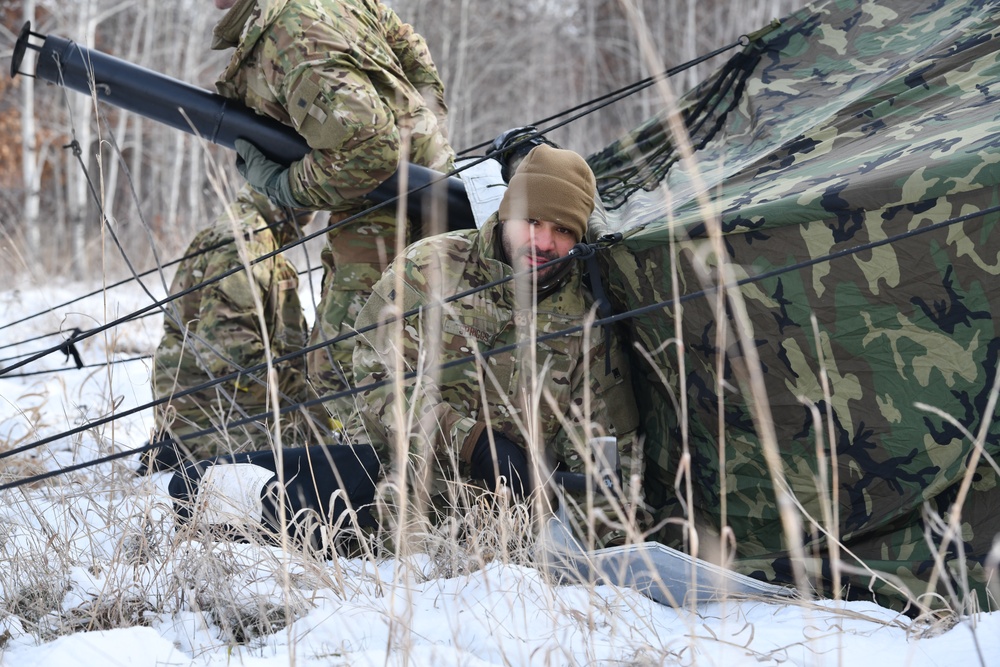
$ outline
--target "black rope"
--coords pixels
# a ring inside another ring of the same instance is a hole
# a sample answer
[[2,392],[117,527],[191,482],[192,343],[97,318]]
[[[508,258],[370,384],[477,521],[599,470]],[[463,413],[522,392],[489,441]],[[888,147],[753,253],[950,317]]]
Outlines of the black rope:
[[[610,104],[647,88],[660,79],[673,76],[737,46],[744,45],[746,37],[742,36],[740,40],[658,74],[640,80],[537,121],[530,124],[538,126],[581,109],[589,107],[605,100]],[[157,262],[157,266],[83,295],[0,326],[0,331],[73,304],[111,289],[119,287],[161,271],[166,268],[232,243],[234,241],[225,241],[191,254],[163,263]],[[456,152],[461,156],[490,145],[490,140]],[[279,221],[256,230],[255,233],[276,227],[285,221]],[[604,103],[587,112],[595,112],[608,105]],[[40,339],[44,336],[20,342],[28,342]],[[528,140],[540,133],[529,136]],[[13,345],[0,346],[0,349]],[[545,131],[550,131],[556,128],[549,128]],[[47,336],[59,335],[53,333]]]
[[122,364],[134,361],[148,360],[154,357],[148,354],[122,359],[114,359],[99,363],[85,364],[76,368],[71,367],[43,370],[5,376],[5,378],[21,378],[62,372],[100,368],[106,367],[110,365]]
[[[599,110],[641,89],[637,88],[613,98],[595,107],[569,117],[560,122],[547,127],[538,129],[534,132],[527,133],[523,137],[500,150],[488,153],[483,157],[456,170],[456,173],[477,165],[486,159],[490,159],[499,152],[505,153],[521,146],[539,136],[551,132]],[[745,35],[731,45],[721,48],[703,58],[707,58],[734,47],[745,43],[746,37]],[[605,196],[600,177],[598,177],[598,189],[603,201]],[[665,76],[672,76],[678,72],[669,69]],[[646,87],[655,82],[655,78],[651,77],[652,81],[641,87]],[[608,210],[613,210],[616,206],[608,206]],[[590,164],[594,156],[587,159]],[[599,170],[595,169],[595,176]],[[539,121],[539,125],[545,121]]]
[[[721,290],[730,290],[765,280],[780,275],[876,248],[944,228],[951,225],[1000,212],[998,205],[888,237],[869,242],[721,285],[712,286],[695,292],[644,306],[593,321],[589,327],[605,326],[651,312],[665,309],[700,297],[713,296]],[[139,453],[175,440],[170,440],[120,452],[90,461],[1,485],[0,491],[40,481],[59,475]],[[578,325],[538,336],[531,340],[512,344],[442,364],[437,367],[442,370],[511,351],[527,344],[535,344],[582,331],[585,325]],[[66,432],[0,454],[0,459],[28,450],[128,415],[168,399],[118,413],[115,417],[102,419]],[[359,388],[354,388],[281,408],[279,412],[283,414],[302,407],[309,407],[383,386],[393,380],[386,380]],[[262,416],[257,415],[185,436],[178,440],[217,432],[221,429],[238,426]],[[442,301],[440,305],[488,288],[493,285],[514,278],[512,277],[464,292]],[[365,333],[386,323],[381,323],[335,338],[332,342]],[[544,266],[578,258],[575,254],[545,264]],[[418,308],[402,314],[399,318],[410,317],[422,310]],[[417,376],[415,371],[405,375],[404,380]]]
[[[1,459],[26,451],[110,422],[118,418],[126,417],[141,411],[158,406],[236,378],[242,374],[239,370],[192,387],[175,392],[170,395],[127,410],[118,412],[115,416],[102,418],[79,426],[64,432],[12,449],[0,452]],[[294,352],[274,358],[271,362],[273,366],[298,358],[311,352],[377,329],[380,324],[374,324],[303,348]],[[519,275],[510,275],[443,299],[442,304],[452,302],[516,279]],[[574,253],[539,265],[538,269],[559,265],[577,258]],[[303,406],[309,406],[325,401],[321,399],[288,405],[288,410]],[[254,373],[268,367],[266,362],[243,369],[245,373]],[[401,314],[401,319],[420,313],[421,308],[416,308]],[[239,426],[245,422],[241,422],[229,423]]]
[[[660,80],[673,76],[738,46],[744,46],[748,43],[747,36],[743,35],[737,41],[657,74],[632,83],[616,90],[534,122],[529,125],[538,126],[596,104],[600,102],[606,102],[587,111],[587,114],[595,112],[605,107],[651,86]],[[460,156],[490,145],[491,141],[487,141],[458,152]]]
[[[745,45],[747,38],[743,36],[737,41],[656,75],[646,78],[553,115],[537,121],[532,125],[540,125],[573,112],[593,106],[583,113],[575,115],[563,122],[525,136],[522,140],[507,148],[515,148],[537,136],[554,130],[651,86],[660,79],[673,76],[737,46]],[[1,326],[0,330],[21,323],[113,288],[135,281],[139,283],[151,298],[155,300],[140,279],[156,273],[162,273],[163,268],[220,248],[234,241],[226,241],[162,265],[157,258],[157,267],[138,274],[131,265],[112,229],[107,225],[115,243],[120,249],[133,276],[59,305]],[[261,257],[256,261],[262,261],[351,222],[356,218],[401,199],[397,196],[391,199],[335,224],[326,227],[297,241],[282,246],[272,254]],[[0,367],[0,376],[52,353],[62,351],[63,346],[57,346],[40,352],[24,362],[8,367]],[[429,187],[442,180],[481,163],[481,159],[448,173],[423,187]],[[69,145],[82,165],[82,151],[76,139]],[[488,141],[458,152],[462,155],[489,145]],[[100,202],[88,175],[88,184],[99,208]],[[81,336],[78,341],[100,332],[104,330],[90,330]],[[53,333],[40,336],[20,343],[38,340],[58,334]],[[192,287],[192,291],[213,283],[207,281]],[[425,188],[417,188],[407,192],[405,196],[416,194]],[[20,358],[26,355],[18,355],[11,358],[0,360],[0,363]],[[158,307],[174,301],[170,299],[160,301]],[[273,223],[261,229],[268,229],[280,223]],[[490,152],[484,158],[492,158],[495,153]],[[101,209],[102,218],[107,222],[106,217]],[[14,343],[0,348],[18,345]],[[125,173],[130,175],[126,166]],[[594,106],[601,101],[605,103]]]
[[[620,89],[625,92],[609,94],[603,97],[610,98],[603,103],[571,116],[562,121],[526,134],[518,140],[496,151],[489,152],[482,158],[456,169],[454,173],[458,173],[482,163],[486,159],[490,159],[499,153],[504,153],[512,151],[538,137],[565,126],[655,83],[658,77],[651,77],[639,83]],[[742,36],[739,40],[702,57],[706,59],[735,47],[747,43],[747,36]],[[685,64],[658,76],[672,76],[691,65]],[[600,178],[598,178],[598,188],[603,200],[604,194]],[[541,125],[550,119],[544,119],[533,125]],[[556,118],[566,114],[562,113],[549,118]],[[477,147],[481,147],[492,142],[488,142]],[[578,109],[587,104],[573,108]],[[589,157],[588,163],[592,162]]]
[[[128,284],[137,280],[135,275],[124,279],[40,311],[0,326],[0,331],[56,311],[88,298]],[[142,278],[157,273],[163,269],[217,250],[233,243],[233,240],[227,240],[206,247],[196,252],[185,255],[153,268],[139,273],[137,277]],[[34,341],[61,334],[61,332],[53,332],[17,342],[0,345],[1,350],[12,346]],[[281,220],[252,231],[256,234],[276,227],[287,222],[286,220]]]

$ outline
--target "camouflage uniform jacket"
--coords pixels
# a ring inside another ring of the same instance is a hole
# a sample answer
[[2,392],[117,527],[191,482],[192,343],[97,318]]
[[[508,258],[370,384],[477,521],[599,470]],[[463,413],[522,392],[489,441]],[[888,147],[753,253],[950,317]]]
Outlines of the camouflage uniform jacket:
[[453,154],[445,138],[446,110],[443,86],[424,39],[390,9],[375,0],[238,0],[215,28],[213,49],[236,47],[232,59],[216,84],[221,95],[240,100],[252,109],[295,128],[314,150],[292,165],[289,174],[292,193],[304,207],[342,211],[359,208],[358,200],[395,172],[399,161],[400,127],[410,134],[410,160],[438,170],[449,164]]
[[[171,302],[174,317],[165,317],[164,335],[154,357],[154,392],[157,399],[265,361],[265,349],[269,348],[273,358],[297,351],[305,345],[307,327],[298,295],[298,278],[295,268],[280,254],[253,265],[250,274],[241,270]],[[227,211],[222,214],[215,225],[198,233],[188,248],[187,255],[196,255],[180,263],[170,289],[174,294],[243,265],[234,238],[234,224],[243,238],[249,261],[278,249],[282,243],[281,233],[293,227],[287,224],[275,229],[263,229],[285,215],[273,208],[266,198],[245,187]],[[206,429],[210,424],[210,416],[224,415],[234,409],[225,396],[233,397],[248,416],[268,410],[267,369],[254,373],[256,379],[247,376],[171,401],[171,407],[186,421]],[[276,366],[280,394],[292,403],[305,399],[304,361],[299,360]],[[263,307],[265,332],[262,328],[252,293],[257,292]],[[159,426],[164,426],[162,409],[158,415]],[[242,416],[237,412],[231,415],[232,420]]]
[[[606,342],[601,328],[583,330],[441,369],[436,366],[513,345],[526,338],[586,325],[593,299],[583,287],[578,264],[572,264],[562,285],[539,301],[523,299],[527,307],[517,307],[515,281],[504,282],[435,308],[442,300],[512,275],[512,267],[497,258],[498,219],[495,213],[480,231],[457,231],[428,238],[408,246],[403,256],[382,276],[356,322],[358,330],[377,324],[396,303],[406,312],[421,306],[421,312],[405,319],[401,333],[391,322],[358,337],[353,360],[357,386],[361,388],[393,378],[396,355],[401,355],[403,372],[418,371],[417,379],[406,381],[405,407],[411,453],[417,453],[429,442],[447,471],[447,461],[458,459],[460,472],[464,478],[471,451],[483,429],[489,427],[526,448],[531,416],[537,418],[537,437],[548,457],[579,473],[587,466],[580,453],[588,436],[617,435],[623,471],[629,471],[637,417],[623,354],[616,343],[612,343],[612,373],[605,375]],[[397,385],[391,383],[368,389],[359,395],[361,419],[384,464],[389,464],[388,451],[399,432],[395,413]],[[440,344],[434,349],[435,330],[440,334]]]

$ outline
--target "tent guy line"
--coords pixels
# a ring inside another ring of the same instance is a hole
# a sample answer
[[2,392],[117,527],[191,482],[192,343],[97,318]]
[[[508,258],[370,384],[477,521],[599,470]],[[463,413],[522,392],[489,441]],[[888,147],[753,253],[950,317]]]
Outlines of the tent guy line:
[[[821,263],[835,260],[959,223],[1000,212],[999,205],[863,244],[752,276],[680,296],[676,302],[682,303],[701,297],[709,297],[719,292],[737,288]],[[139,453],[168,442],[181,441],[238,427],[273,414],[269,412],[244,417],[216,427],[109,455],[101,458],[0,485],[0,491],[39,481]],[[165,397],[116,414],[5,452],[0,452],[0,459],[8,457],[167,402],[171,399]],[[520,347],[563,337],[582,330],[583,326],[575,326],[538,336],[534,339],[469,356],[436,366],[436,370],[446,369],[509,352]],[[656,310],[664,310],[676,304],[673,298],[594,320],[589,326],[594,328],[608,325]],[[357,387],[279,408],[278,413],[283,414],[305,407],[310,407],[340,398],[354,396],[360,391]],[[513,279],[508,277],[448,298],[443,303],[451,302]],[[237,372],[180,392],[176,396],[186,395],[239,376]],[[275,364],[282,363],[330,343],[325,342],[273,360]],[[372,326],[332,339],[338,341],[361,335],[376,327]],[[573,259],[584,259],[584,252],[578,252],[546,264],[556,264]],[[366,389],[388,385],[397,379],[389,379],[369,385]],[[415,371],[404,374],[404,381],[415,377],[419,374]],[[401,314],[400,319],[416,314],[419,308]],[[246,370],[252,372],[262,369],[267,364],[261,364]]]

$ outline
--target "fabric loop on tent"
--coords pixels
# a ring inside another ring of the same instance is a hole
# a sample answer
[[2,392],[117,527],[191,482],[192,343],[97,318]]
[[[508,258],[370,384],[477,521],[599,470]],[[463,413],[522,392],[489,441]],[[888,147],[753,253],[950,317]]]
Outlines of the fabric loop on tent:
[[[671,169],[681,158],[671,137],[671,130],[665,121],[656,119],[632,139],[638,152],[647,156],[639,163],[622,160],[622,154],[631,154],[614,145],[589,157],[588,162],[598,175],[598,189],[607,210],[616,210],[626,203],[630,196],[638,190],[651,191],[661,183]],[[714,138],[730,113],[738,104],[744,92],[746,83],[762,57],[763,49],[758,42],[750,42],[747,48],[736,54],[725,64],[709,89],[694,106],[679,111],[694,151],[698,152]]]

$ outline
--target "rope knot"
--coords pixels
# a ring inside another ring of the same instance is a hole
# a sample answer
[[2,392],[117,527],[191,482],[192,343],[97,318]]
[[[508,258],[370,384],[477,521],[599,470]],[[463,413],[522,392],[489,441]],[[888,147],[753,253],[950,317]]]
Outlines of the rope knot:
[[63,146],[64,149],[68,148],[72,149],[74,156],[78,158],[82,155],[82,149],[79,143],[75,138],[68,144]]
[[65,354],[66,360],[67,362],[72,356],[76,365],[77,369],[83,368],[83,362],[80,354],[74,344],[76,340],[82,333],[79,328],[74,328],[71,333],[70,338],[60,346],[59,351]]
[[574,245],[569,252],[568,255],[576,258],[585,260],[591,257],[595,254],[595,247],[584,242],[581,242]]

